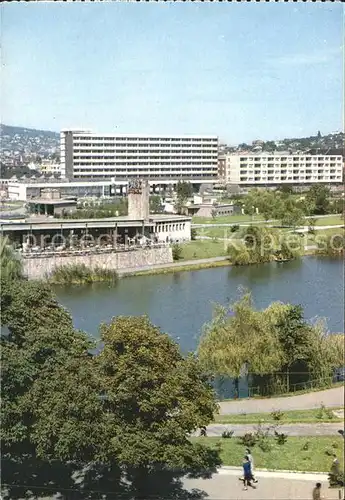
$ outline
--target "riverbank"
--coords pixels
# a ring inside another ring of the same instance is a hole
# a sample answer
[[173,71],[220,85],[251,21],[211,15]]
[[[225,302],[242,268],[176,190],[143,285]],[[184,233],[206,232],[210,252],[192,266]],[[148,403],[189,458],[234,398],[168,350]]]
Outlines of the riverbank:
[[124,269],[118,271],[119,277],[140,276],[164,274],[186,271],[193,271],[211,268],[230,266],[231,264],[229,260],[226,256],[219,256],[210,258],[187,260],[183,261],[181,260],[169,264],[153,266],[145,266],[137,268]]

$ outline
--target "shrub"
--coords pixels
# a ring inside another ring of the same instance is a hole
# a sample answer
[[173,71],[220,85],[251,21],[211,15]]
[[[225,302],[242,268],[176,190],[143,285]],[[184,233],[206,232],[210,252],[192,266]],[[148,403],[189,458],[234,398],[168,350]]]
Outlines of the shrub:
[[99,267],[95,267],[94,269],[88,267],[84,264],[73,264],[69,265],[64,265],[55,268],[49,279],[51,282],[59,284],[87,284],[95,282],[105,281],[115,283],[118,281],[118,275],[116,271],[112,269],[107,269]]
[[320,420],[324,419],[328,419],[330,420],[334,419],[334,415],[331,409],[326,408],[324,404],[321,404],[321,405],[317,412],[316,413],[316,418]]
[[194,228],[192,228],[191,231],[191,240],[196,240],[197,232],[198,231]]
[[287,441],[287,435],[283,433],[278,433],[280,432],[275,431],[275,438],[278,445],[284,445]]
[[227,439],[231,439],[234,433],[234,431],[232,430],[227,430],[222,433],[222,438]]
[[256,441],[261,450],[265,452],[270,451],[272,447],[269,438],[270,427],[269,426],[265,428],[263,427],[261,423],[260,422],[255,433],[256,437]]
[[339,465],[338,463],[332,463],[331,469],[328,476],[329,484],[330,487],[343,487],[345,483],[345,481],[344,470],[340,470]]
[[233,233],[239,231],[240,227],[238,224],[234,224],[236,225],[232,225],[230,229],[231,232]]
[[182,258],[182,246],[176,243],[172,245],[172,252],[173,260],[176,261],[181,260]]
[[250,256],[248,251],[245,245],[241,242],[238,241],[234,243],[236,244],[230,244],[228,247],[228,252],[229,258],[232,264],[237,266],[246,265],[250,263]]
[[310,446],[310,441],[306,441],[304,445],[302,446],[302,450],[304,451],[308,451]]
[[245,447],[249,448],[254,447],[257,441],[256,435],[253,433],[247,433],[240,437],[240,441]]
[[283,419],[284,413],[280,410],[275,410],[277,411],[272,411],[271,414],[271,418],[272,416],[273,420],[277,421],[281,421]]

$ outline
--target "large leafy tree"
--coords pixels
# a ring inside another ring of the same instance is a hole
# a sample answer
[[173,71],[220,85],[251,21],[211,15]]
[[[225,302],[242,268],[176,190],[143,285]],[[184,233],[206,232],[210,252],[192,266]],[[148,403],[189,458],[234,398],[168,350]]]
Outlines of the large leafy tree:
[[177,183],[176,190],[176,199],[175,208],[178,213],[182,213],[182,210],[184,206],[188,200],[193,194],[193,188],[191,183],[184,181],[180,181]]
[[305,322],[304,317],[303,308],[299,305],[289,305],[285,311],[284,315],[280,317],[276,324],[279,343],[283,354],[281,371],[286,373],[286,382],[287,390],[289,390],[290,378],[290,370],[293,365],[298,362],[303,362],[308,358],[309,331],[311,327]]
[[310,207],[311,215],[321,215],[329,213],[330,203],[330,189],[326,186],[318,184],[314,184],[316,185],[311,186],[305,197],[307,203]]
[[74,330],[70,316],[57,302],[50,289],[42,284],[4,280],[2,284],[2,321],[7,327],[8,334],[2,337],[2,441],[4,498],[22,498],[29,489],[38,494],[66,490],[66,498],[98,498],[101,493],[107,498],[140,498],[157,493],[158,485],[153,476],[158,469],[162,472],[159,487],[166,498],[182,489],[178,478],[187,473],[204,473],[220,464],[218,452],[191,442],[188,438],[190,433],[211,420],[216,407],[212,391],[194,357],[184,358],[172,340],[150,324],[147,318],[119,318],[100,328],[105,349],[98,356],[90,355],[89,351],[94,345],[84,333]]

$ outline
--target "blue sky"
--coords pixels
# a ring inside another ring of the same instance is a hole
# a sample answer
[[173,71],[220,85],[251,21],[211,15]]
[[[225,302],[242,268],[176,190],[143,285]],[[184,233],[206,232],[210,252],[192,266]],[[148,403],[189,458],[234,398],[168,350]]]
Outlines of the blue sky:
[[234,144],[259,138],[272,139],[333,132],[342,129],[343,97],[343,9],[341,4],[211,3],[16,3],[2,4],[2,123],[54,130],[72,127],[81,127],[103,132],[163,134],[194,133],[217,134],[221,139]]

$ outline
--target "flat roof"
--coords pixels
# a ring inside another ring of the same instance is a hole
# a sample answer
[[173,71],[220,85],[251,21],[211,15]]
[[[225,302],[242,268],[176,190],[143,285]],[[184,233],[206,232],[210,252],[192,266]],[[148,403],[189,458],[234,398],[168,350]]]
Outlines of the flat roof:
[[175,222],[190,221],[192,217],[175,215],[170,216],[167,214],[155,214],[147,220],[141,219],[132,219],[127,216],[111,218],[97,219],[58,219],[42,217],[36,217],[28,218],[23,222],[0,221],[0,230],[5,231],[37,230],[44,229],[50,229],[57,230],[65,228],[65,229],[104,228],[129,227],[147,226],[151,226],[159,222]]
[[55,205],[73,204],[77,204],[77,200],[71,199],[48,199],[38,198],[36,199],[29,199],[28,198],[27,203],[32,204],[36,204]]
[[103,137],[111,137],[128,138],[145,138],[149,139],[172,138],[182,138],[180,139],[189,138],[197,138],[218,139],[218,135],[193,134],[163,134],[128,134],[108,133],[94,132],[89,130],[73,129],[62,129],[61,132],[62,133],[70,132],[74,134],[81,135],[96,137],[98,136]]

